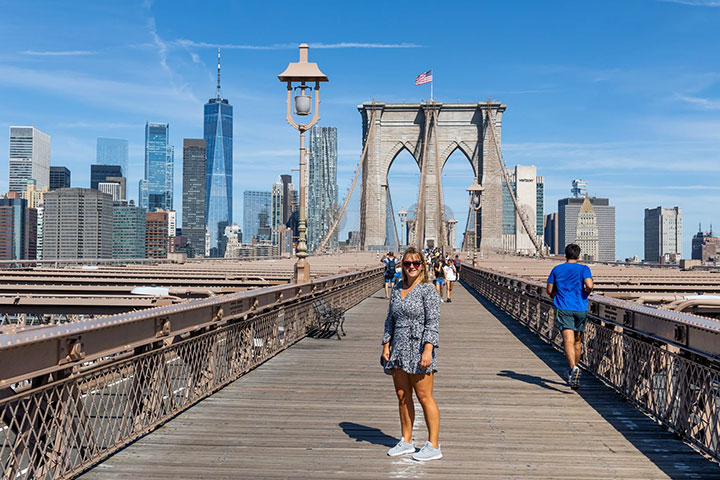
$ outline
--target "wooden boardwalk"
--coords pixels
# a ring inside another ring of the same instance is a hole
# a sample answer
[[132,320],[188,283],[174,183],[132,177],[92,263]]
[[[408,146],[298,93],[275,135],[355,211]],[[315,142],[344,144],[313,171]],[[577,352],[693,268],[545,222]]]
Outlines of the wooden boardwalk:
[[[578,394],[566,387],[559,374],[566,368],[563,356],[513,321],[457,285],[453,302],[442,306],[436,397],[441,413],[441,442],[445,458],[424,465],[406,457],[387,458],[385,450],[399,439],[397,404],[390,379],[379,367],[380,342],[387,305],[381,291],[347,313],[345,339],[306,339],[86,473],[82,479],[140,478],[144,479],[285,478],[319,479],[324,478],[375,479],[393,478],[474,479],[720,479],[720,468],[675,438],[594,379],[585,376]],[[416,446],[424,444],[426,433],[420,407],[416,405]]]

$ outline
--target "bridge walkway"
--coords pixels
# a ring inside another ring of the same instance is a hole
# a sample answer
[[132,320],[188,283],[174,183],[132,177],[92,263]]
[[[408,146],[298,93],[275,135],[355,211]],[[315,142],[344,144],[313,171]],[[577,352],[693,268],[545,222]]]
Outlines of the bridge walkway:
[[[387,304],[381,291],[348,312],[345,325],[348,335],[341,341],[334,339],[305,339],[84,474],[83,479],[156,478],[341,478],[364,479],[396,478],[579,479],[617,478],[630,479],[720,479],[720,469],[657,425],[599,382],[585,375],[578,394],[567,388],[559,375],[566,368],[563,356],[501,312],[457,284],[452,303],[442,305],[438,375],[436,379],[436,396],[441,414],[441,442],[445,458],[423,465],[407,457],[391,458],[384,453],[399,437],[397,410],[391,379],[379,367],[380,341]],[[416,405],[416,445],[421,446],[427,437],[420,406]]]

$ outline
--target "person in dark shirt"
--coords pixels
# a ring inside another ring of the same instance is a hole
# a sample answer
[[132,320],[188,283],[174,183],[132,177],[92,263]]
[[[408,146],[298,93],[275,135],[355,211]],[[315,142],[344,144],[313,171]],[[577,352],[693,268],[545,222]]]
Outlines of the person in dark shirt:
[[556,266],[552,270],[547,280],[547,292],[553,299],[553,303],[556,309],[556,319],[563,338],[564,352],[569,365],[567,380],[571,388],[576,391],[579,387],[580,371],[578,364],[581,356],[582,334],[585,328],[588,306],[588,297],[594,286],[592,275],[589,267],[578,263],[581,249],[577,244],[570,244],[565,248],[566,262]]
[[391,251],[385,255],[381,258],[381,262],[385,265],[385,271],[384,275],[385,285],[385,298],[389,300],[390,296],[389,293],[395,282],[395,279],[397,260],[394,256],[394,253]]

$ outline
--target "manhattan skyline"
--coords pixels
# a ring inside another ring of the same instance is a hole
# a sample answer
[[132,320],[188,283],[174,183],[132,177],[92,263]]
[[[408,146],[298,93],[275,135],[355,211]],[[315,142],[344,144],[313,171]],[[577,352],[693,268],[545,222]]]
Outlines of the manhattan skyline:
[[[418,102],[429,97],[429,86],[413,86],[415,75],[433,69],[435,99],[445,102],[478,102],[491,97],[509,106],[503,122],[503,152],[506,166],[535,165],[545,180],[545,214],[557,211],[557,200],[568,196],[572,178],[587,179],[590,196],[608,197],[617,209],[617,258],[643,254],[642,218],[645,208],[682,206],[685,226],[684,251],[689,252],[694,225],[720,222],[710,205],[720,204],[720,72],[714,59],[719,42],[713,34],[720,18],[718,2],[694,0],[644,1],[568,5],[524,1],[501,5],[459,2],[451,9],[432,8],[434,29],[416,28],[427,19],[430,4],[419,3],[413,10],[373,1],[361,6],[324,3],[309,35],[298,29],[292,17],[279,18],[271,5],[246,6],[214,1],[202,6],[164,1],[101,5],[72,2],[61,7],[49,2],[4,2],[0,33],[4,48],[0,55],[0,128],[7,132],[10,125],[32,125],[51,136],[51,165],[70,168],[73,186],[89,186],[89,164],[94,162],[97,136],[129,139],[128,197],[135,198],[137,181],[143,176],[144,125],[147,121],[171,124],[169,145],[182,145],[183,138],[202,138],[203,102],[214,89],[216,48],[223,48],[223,95],[235,104],[234,156],[234,222],[242,225],[240,191],[269,188],[279,175],[297,167],[297,134],[284,121],[284,86],[275,78],[297,55],[297,44],[308,41],[311,57],[331,79],[321,90],[321,125],[338,127],[338,183],[341,203],[361,153],[361,122],[355,106],[365,101]],[[454,155],[443,173],[446,201],[455,211],[460,231],[465,223],[469,163]],[[395,209],[416,203],[417,170],[409,156],[399,156],[389,175]],[[369,9],[395,20],[389,28],[371,34],[362,29]],[[175,209],[181,211],[182,164],[175,161]],[[216,10],[233,19],[234,28],[217,28]],[[7,161],[0,163],[0,191],[7,191]],[[0,151],[8,152],[8,135],[0,135]]]

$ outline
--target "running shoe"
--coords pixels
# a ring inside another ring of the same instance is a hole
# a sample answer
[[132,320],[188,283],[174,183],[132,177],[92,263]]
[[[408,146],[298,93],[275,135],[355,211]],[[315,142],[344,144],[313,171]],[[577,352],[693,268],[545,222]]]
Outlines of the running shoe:
[[413,455],[412,458],[417,461],[427,461],[441,459],[443,455],[440,448],[434,448],[431,443],[427,441],[424,447],[418,452]]
[[387,452],[387,456],[397,456],[410,453],[414,453],[416,450],[413,443],[409,443],[405,441],[401,438],[399,442]]
[[579,366],[576,365],[576,366],[571,369],[569,376],[569,382],[571,389],[576,390],[579,388],[580,384],[580,376],[581,372]]

